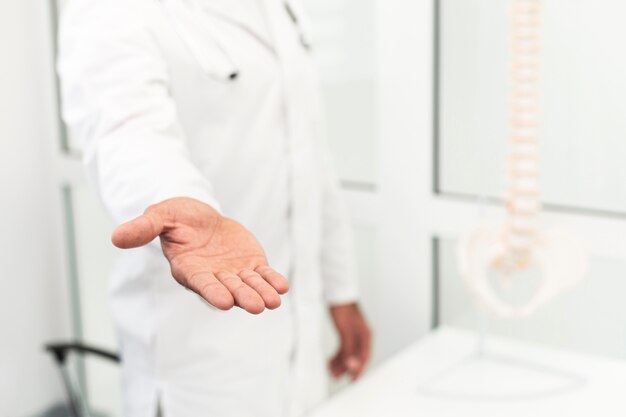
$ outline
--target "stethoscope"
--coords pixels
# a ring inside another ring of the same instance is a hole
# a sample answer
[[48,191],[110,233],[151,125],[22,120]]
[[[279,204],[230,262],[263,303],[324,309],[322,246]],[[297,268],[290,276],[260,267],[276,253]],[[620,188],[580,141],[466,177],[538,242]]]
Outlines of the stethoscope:
[[[240,69],[221,42],[219,35],[214,32],[211,26],[204,23],[201,18],[202,11],[195,0],[184,2],[180,0],[159,0],[175,31],[199,65],[211,78],[221,82],[232,82],[238,79],[240,75]],[[311,49],[310,43],[303,31],[296,13],[288,2],[282,2],[286,12],[299,34],[300,43],[307,50]],[[206,42],[211,42],[214,47],[211,53],[207,52]],[[215,54],[216,50],[220,55],[220,59],[216,59]]]
[[294,11],[292,7],[287,1],[283,3],[285,9],[287,13],[297,30],[299,35],[299,39],[302,47],[308,51],[311,49],[311,44],[308,38],[302,28],[297,15]]

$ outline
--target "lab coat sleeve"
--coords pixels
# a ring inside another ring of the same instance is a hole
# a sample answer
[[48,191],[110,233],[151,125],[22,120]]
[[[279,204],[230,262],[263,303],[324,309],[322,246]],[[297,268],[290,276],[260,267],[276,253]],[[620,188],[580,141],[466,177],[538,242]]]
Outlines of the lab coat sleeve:
[[71,133],[80,143],[89,178],[94,184],[104,204],[117,222],[127,221],[141,214],[149,205],[174,197],[191,197],[207,203],[219,211],[219,206],[213,195],[210,183],[192,161],[183,131],[179,123],[175,104],[169,93],[168,69],[161,52],[136,7],[137,0],[74,0],[69,3],[61,21],[59,40],[60,54],[58,63],[62,86],[63,115]]
[[347,208],[342,198],[339,185],[328,146],[324,146],[323,191],[322,264],[322,272],[325,298],[328,304],[333,305],[347,304],[357,301],[358,295],[357,274],[351,225],[348,215]]

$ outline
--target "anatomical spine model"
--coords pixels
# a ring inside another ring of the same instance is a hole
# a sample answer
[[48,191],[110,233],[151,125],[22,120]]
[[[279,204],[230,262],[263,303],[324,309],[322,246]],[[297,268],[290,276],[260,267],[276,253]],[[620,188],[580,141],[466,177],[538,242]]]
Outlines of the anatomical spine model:
[[[506,197],[507,219],[503,225],[478,227],[462,241],[459,247],[459,260],[461,274],[476,298],[489,310],[502,317],[524,317],[582,278],[586,268],[586,255],[582,244],[572,235],[560,229],[540,230],[537,221],[541,210],[539,181],[538,138],[539,86],[541,31],[541,0],[512,0],[510,31],[511,50],[510,61],[510,148],[508,159],[508,189]],[[531,268],[539,270],[542,279],[536,290],[524,305],[515,307],[502,300],[496,293],[488,278],[490,272],[506,281],[524,278],[521,273]]]

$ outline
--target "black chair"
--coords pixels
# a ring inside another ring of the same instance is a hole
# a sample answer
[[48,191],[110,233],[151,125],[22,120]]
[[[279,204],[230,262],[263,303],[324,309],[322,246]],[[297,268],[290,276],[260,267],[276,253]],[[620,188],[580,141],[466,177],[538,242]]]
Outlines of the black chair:
[[70,415],[74,417],[96,417],[84,403],[77,387],[73,386],[68,367],[68,363],[67,359],[70,354],[77,354],[83,356],[89,355],[97,357],[117,363],[120,363],[120,356],[116,353],[79,343],[52,343],[45,345],[45,350],[52,354],[60,370],[65,387],[67,392],[69,409]]

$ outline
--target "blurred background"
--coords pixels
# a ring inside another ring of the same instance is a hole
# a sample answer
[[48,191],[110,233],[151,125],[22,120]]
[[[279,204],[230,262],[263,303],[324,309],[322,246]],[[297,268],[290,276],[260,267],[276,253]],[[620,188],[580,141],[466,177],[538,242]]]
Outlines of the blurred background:
[[[501,219],[507,136],[507,0],[306,0],[315,54],[322,76],[328,131],[352,217],[359,264],[363,306],[375,333],[372,373],[401,351],[440,329],[465,329],[599,360],[626,361],[626,167],[626,56],[624,52],[626,3],[618,0],[546,0],[544,11],[540,156],[545,223],[564,225],[583,239],[590,252],[589,269],[584,281],[524,320],[502,320],[480,314],[456,270],[457,239],[482,219]],[[46,342],[75,339],[115,351],[116,343],[106,303],[107,276],[116,252],[108,240],[113,226],[84,180],[79,148],[60,121],[54,60],[56,23],[64,1],[25,0],[0,2],[0,141],[0,183],[2,188],[0,254],[3,269],[0,290],[0,416],[36,416],[65,400],[65,390],[52,358],[42,350]],[[117,365],[94,358],[72,362],[77,384],[99,416],[121,416]],[[335,343],[329,326],[326,348],[330,354]],[[332,388],[337,394],[347,389],[341,382]]]

